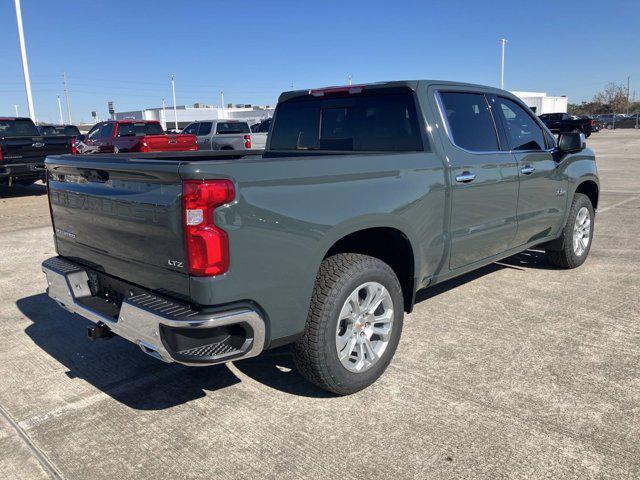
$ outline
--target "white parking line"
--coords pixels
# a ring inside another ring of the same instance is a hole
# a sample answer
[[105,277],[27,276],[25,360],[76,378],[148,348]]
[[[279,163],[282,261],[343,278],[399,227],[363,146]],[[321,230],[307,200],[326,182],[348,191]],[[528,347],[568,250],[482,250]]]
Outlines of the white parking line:
[[640,198],[640,196],[636,196],[629,198],[611,205],[604,208],[598,209],[599,214],[617,207],[635,200]]

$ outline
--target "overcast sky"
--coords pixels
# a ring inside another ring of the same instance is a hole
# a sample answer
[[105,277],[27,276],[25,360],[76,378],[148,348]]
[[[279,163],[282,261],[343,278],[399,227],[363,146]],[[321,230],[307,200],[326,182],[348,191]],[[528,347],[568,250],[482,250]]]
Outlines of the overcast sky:
[[[176,73],[177,105],[199,103],[220,104],[219,90],[224,90],[225,103],[274,104],[281,91],[298,88],[345,84],[350,73],[355,83],[405,79],[442,79],[499,85],[501,36],[508,38],[505,87],[511,90],[545,91],[553,95],[567,95],[572,103],[591,99],[594,93],[610,81],[626,84],[626,75],[631,75],[631,88],[640,98],[640,2],[596,0],[535,2],[513,1],[330,1],[144,1],[72,1],[22,0],[22,11],[37,119],[52,122],[58,118],[56,95],[62,95],[62,71],[68,72],[73,121],[90,121],[92,109],[105,116],[109,99],[121,111],[160,106],[163,97],[171,104],[169,74]],[[0,0],[0,115],[14,115],[14,103],[25,116],[27,109],[13,0]]]

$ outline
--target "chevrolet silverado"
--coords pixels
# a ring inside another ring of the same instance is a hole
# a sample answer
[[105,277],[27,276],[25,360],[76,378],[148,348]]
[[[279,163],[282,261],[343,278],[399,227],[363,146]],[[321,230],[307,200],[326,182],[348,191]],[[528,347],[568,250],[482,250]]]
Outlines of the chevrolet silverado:
[[74,139],[66,135],[51,136],[42,134],[30,118],[12,117],[0,117],[0,184],[6,184],[10,186],[14,183],[29,185],[39,180],[45,180],[45,170],[44,163],[47,155],[56,154],[75,153]]
[[303,375],[317,385],[336,394],[349,394],[367,387],[383,373],[395,353],[402,330],[404,313],[413,309],[416,292],[532,247],[545,250],[550,263],[560,268],[575,268],[586,260],[592,241],[599,191],[595,157],[580,133],[562,133],[557,140],[545,126],[518,98],[503,90],[475,85],[438,81],[403,81],[286,92],[280,96],[264,152],[204,152],[48,157],[49,196],[57,255],[41,265],[48,281],[48,295],[60,305],[93,321],[88,333],[93,339],[121,335],[161,361],[194,365],[208,365],[255,356],[267,349],[291,343],[295,361]]

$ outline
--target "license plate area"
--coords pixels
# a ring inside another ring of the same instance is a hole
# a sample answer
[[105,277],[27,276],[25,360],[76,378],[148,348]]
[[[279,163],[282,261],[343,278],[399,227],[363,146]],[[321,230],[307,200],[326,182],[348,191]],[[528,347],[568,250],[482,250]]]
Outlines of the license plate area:
[[118,321],[122,304],[125,299],[145,292],[145,291],[122,281],[99,272],[88,269],[86,271],[88,278],[89,288],[91,292],[91,296],[76,299],[81,305],[109,318],[114,322]]

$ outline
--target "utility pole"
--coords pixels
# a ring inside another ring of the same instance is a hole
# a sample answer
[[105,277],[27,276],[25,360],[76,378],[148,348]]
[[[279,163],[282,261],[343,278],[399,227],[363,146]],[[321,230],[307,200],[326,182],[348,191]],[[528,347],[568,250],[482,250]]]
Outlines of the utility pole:
[[35,122],[36,120],[32,96],[26,50],[22,20],[20,0],[15,0],[16,15],[19,38],[25,85],[28,106],[30,118]]
[[504,90],[504,75],[505,53],[505,46],[507,42],[506,38],[502,38],[500,39],[501,47],[501,73],[500,88]]
[[349,85],[352,85],[352,76],[350,73],[348,76],[348,81]]
[[63,115],[61,102],[60,95],[57,95],[57,99],[59,114],[60,124],[62,125],[64,124],[64,120]]
[[162,98],[162,126],[165,131],[166,129],[166,109],[165,100],[166,99]]
[[629,102],[630,96],[630,76],[628,76],[627,79],[627,95],[626,110],[626,114],[629,115],[629,111],[630,101]]
[[64,93],[66,101],[67,114],[68,120],[68,124],[72,124],[72,119],[70,106],[70,102],[68,90],[67,77],[66,72],[63,72],[62,76],[63,78]]
[[174,119],[175,125],[175,129],[177,132],[178,128],[177,109],[176,104],[175,83],[175,79],[173,73],[171,76],[172,91],[173,99]]
[[16,118],[17,117],[19,117],[18,105],[16,104],[14,105],[15,111]]

